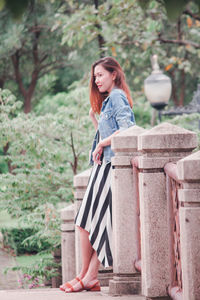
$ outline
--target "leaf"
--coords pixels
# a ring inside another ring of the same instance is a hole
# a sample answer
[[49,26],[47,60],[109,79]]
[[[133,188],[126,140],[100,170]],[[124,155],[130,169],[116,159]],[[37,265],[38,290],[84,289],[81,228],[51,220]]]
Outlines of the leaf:
[[112,48],[111,46],[112,56],[116,57],[117,56],[116,49],[114,46]]
[[5,0],[0,0],[0,11],[4,8],[5,4]]
[[22,0],[18,1],[14,0],[5,0],[6,2],[6,6],[10,11],[14,18],[14,19],[18,19],[21,18],[22,14],[24,13],[27,8],[30,1],[31,0]]
[[196,27],[200,27],[200,21],[198,20],[196,20],[195,23]]
[[189,17],[187,17],[187,24],[189,28],[192,27],[193,23],[192,19]]
[[168,18],[173,22],[177,21],[178,17],[180,16],[183,11],[185,6],[189,1],[187,0],[175,0],[177,1],[171,0],[163,0],[166,10]]
[[138,3],[143,9],[147,9],[147,8],[149,4],[150,0],[142,0],[138,1]]
[[170,64],[166,66],[165,69],[167,71],[169,71],[173,66],[173,64]]

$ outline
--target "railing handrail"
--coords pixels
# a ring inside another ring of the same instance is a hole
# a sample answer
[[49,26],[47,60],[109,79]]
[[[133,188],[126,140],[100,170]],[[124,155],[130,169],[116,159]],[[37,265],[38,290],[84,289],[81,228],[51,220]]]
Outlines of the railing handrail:
[[[177,166],[175,163],[169,162],[164,166],[164,170],[167,176],[169,176],[169,178],[171,182],[175,181],[175,186],[174,186],[176,189],[176,191],[179,185],[181,188],[182,182],[179,180],[178,175],[178,171]],[[181,300],[183,299],[182,288],[182,278],[181,281],[181,286],[173,286],[174,282],[168,287],[168,293],[173,300]],[[175,221],[176,225],[180,226],[179,223],[179,212],[178,213],[177,218],[178,216],[178,224],[176,223],[177,221]],[[179,279],[177,277],[177,281],[178,285],[180,285]],[[176,199],[173,200],[173,195],[171,199],[173,203],[174,200]],[[179,205],[178,204],[177,210],[179,211],[179,207]],[[174,206],[174,202],[172,205]],[[176,209],[175,207],[172,209]],[[179,202],[178,198],[177,201]],[[175,253],[174,254],[175,256]]]

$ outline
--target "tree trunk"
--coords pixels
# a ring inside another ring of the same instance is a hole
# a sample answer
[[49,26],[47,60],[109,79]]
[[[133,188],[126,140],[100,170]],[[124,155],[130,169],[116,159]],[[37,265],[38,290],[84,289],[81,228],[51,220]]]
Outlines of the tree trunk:
[[29,86],[28,90],[24,98],[24,111],[25,113],[29,113],[31,111],[32,105],[31,107],[31,102],[36,86],[39,74],[40,73],[36,70],[34,70],[32,74],[31,82]]
[[177,91],[176,84],[174,84],[175,81],[174,70],[168,73],[170,73],[170,76],[172,80],[172,99],[174,103],[175,106],[178,106],[178,102]]
[[[105,44],[105,42],[104,37],[100,34],[98,34],[98,42],[100,53],[100,57],[104,57],[105,55],[105,50],[103,48]],[[98,10],[99,2],[98,0],[94,0],[95,9]],[[102,28],[101,27],[99,24],[97,24],[95,25],[98,30]]]
[[24,99],[24,113],[27,113],[25,114],[30,113],[31,109],[31,99],[30,95],[27,95]]
[[0,78],[0,88],[3,89],[5,81],[5,79],[4,78]]
[[184,106],[185,89],[185,74],[184,70],[181,70],[181,76],[180,74],[181,78],[181,82],[180,87],[181,88],[180,92],[180,96],[178,105],[180,106]]

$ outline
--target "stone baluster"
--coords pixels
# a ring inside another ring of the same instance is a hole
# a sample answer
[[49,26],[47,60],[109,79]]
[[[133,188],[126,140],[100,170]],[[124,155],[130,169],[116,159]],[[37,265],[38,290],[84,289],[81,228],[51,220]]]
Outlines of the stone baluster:
[[[91,172],[91,168],[90,168],[75,176],[74,177],[74,185],[75,191],[74,195],[75,201],[75,216],[76,216],[84,196],[87,186],[88,182]],[[79,233],[77,228],[75,228],[75,246],[76,266],[76,274],[80,274],[79,273],[81,269],[81,251],[80,246]]]
[[139,167],[140,171],[139,178],[140,210],[141,233],[142,281],[142,294],[149,299],[167,299],[167,288],[170,283],[170,239],[169,237],[170,227],[168,215],[166,192],[166,182],[163,168],[166,163],[171,162],[175,162],[191,153],[191,152],[197,145],[197,139],[195,133],[168,123],[163,123],[140,135],[138,139],[138,149],[144,154],[139,157]]
[[178,174],[179,180],[183,181],[183,189],[179,190],[179,201],[181,202],[180,215],[180,231],[181,253],[182,272],[183,288],[183,300],[196,300],[200,299],[200,151],[199,151],[177,162]]
[[70,280],[75,277],[76,272],[75,267],[75,255],[74,257],[75,249],[75,241],[74,210],[74,206],[73,204],[61,210],[61,218],[62,222],[61,227],[61,246],[62,268],[62,282],[64,283]]
[[110,280],[110,285],[109,290],[112,295],[124,294],[138,294],[140,291],[140,274],[136,271],[134,263],[139,257],[138,219],[138,215],[136,179],[133,175],[131,160],[134,156],[135,158],[138,154],[137,148],[138,144],[138,136],[146,130],[137,126],[133,126],[113,137],[111,145],[115,155],[112,159],[112,180],[111,184],[112,192],[112,204],[113,212],[112,216],[113,232],[113,268],[114,276],[113,280]]

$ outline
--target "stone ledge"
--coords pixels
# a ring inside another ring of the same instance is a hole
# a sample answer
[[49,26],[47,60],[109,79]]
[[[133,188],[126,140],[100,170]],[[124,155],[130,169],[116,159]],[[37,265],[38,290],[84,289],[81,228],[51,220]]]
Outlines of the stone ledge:
[[167,150],[167,149],[175,151],[182,150],[188,150],[195,149],[197,146],[197,135],[193,132],[182,128],[178,126],[173,125],[169,123],[162,123],[146,132],[142,134],[138,137],[138,150],[141,151],[163,150]]
[[74,218],[74,204],[72,204],[66,207],[60,211],[61,216],[61,220],[73,220]]
[[147,131],[141,127],[134,125],[134,126],[127,128],[129,129],[124,130],[118,134],[113,137],[111,143],[111,149],[115,152],[133,152],[137,150],[138,146],[138,136],[143,133]]
[[74,177],[74,187],[86,187],[88,183],[89,178],[91,173],[92,168],[90,168],[75,176]]
[[110,295],[114,296],[130,294],[135,295],[137,294],[138,296],[141,292],[141,277],[139,273],[137,276],[130,276],[126,277],[122,276],[114,276],[114,277],[109,283],[109,291]]
[[179,180],[189,182],[200,182],[200,151],[198,151],[178,161],[177,166],[178,172],[178,176]]
[[200,189],[179,189],[178,192],[179,200],[182,202],[199,203],[200,203]]

